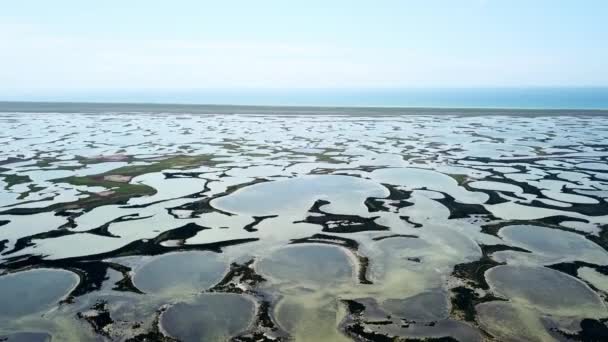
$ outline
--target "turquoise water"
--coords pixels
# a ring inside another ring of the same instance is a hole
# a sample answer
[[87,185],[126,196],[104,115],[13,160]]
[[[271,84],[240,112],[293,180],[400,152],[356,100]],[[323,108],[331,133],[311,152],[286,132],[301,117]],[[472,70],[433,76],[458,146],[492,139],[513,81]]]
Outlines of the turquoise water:
[[[27,96],[0,97],[0,100],[11,101],[111,102],[157,104],[161,103],[243,105],[270,106],[352,106],[459,108],[500,108],[551,109],[608,109],[608,87],[578,88],[544,88],[472,88],[450,89],[426,89],[322,90],[254,90],[250,89],[220,90],[176,90],[109,91],[61,93]],[[6,106],[0,105],[0,110]]]

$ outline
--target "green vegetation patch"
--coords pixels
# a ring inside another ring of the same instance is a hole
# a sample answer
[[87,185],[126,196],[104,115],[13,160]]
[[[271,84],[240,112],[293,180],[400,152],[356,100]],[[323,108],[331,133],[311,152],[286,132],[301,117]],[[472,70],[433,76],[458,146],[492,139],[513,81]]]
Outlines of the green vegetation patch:
[[[157,192],[155,188],[142,184],[134,184],[128,183],[132,178],[141,175],[154,172],[158,172],[169,169],[183,169],[199,167],[203,165],[214,166],[220,163],[212,160],[213,155],[200,155],[194,156],[176,155],[164,159],[151,161],[145,165],[128,165],[101,174],[86,176],[76,176],[54,179],[52,183],[65,183],[77,186],[102,187],[109,190],[98,193],[86,193],[90,196],[68,203],[59,203],[43,208],[12,208],[1,212],[6,214],[24,215],[52,211],[59,211],[69,209],[82,209],[86,211],[104,205],[126,203],[130,198],[153,195]],[[16,179],[14,175],[5,175],[13,185],[16,180],[22,182],[31,181],[28,177]]]
[[463,174],[447,174],[451,177],[457,181],[458,185],[462,185],[468,180],[468,176]]
[[10,189],[13,186],[19,184],[28,183],[32,182],[31,178],[29,176],[25,175],[6,174],[4,175],[0,175],[3,179],[6,184],[5,189],[6,190]]
[[174,156],[145,165],[129,165],[112,170],[101,175],[121,175],[134,177],[148,173],[159,172],[168,169],[183,169],[192,168],[204,165],[213,166],[217,164],[217,162],[212,160],[213,156],[211,155],[206,155],[190,156],[181,155],[177,156]]
[[46,188],[38,186],[34,184],[29,184],[28,187],[29,190],[20,194],[17,199],[20,200],[22,200],[26,198],[32,193],[38,192],[43,190]]
[[145,174],[171,169],[184,169],[197,167],[203,165],[215,165],[218,163],[212,160],[213,156],[209,155],[187,156],[183,155],[179,155],[155,161],[145,165],[129,165],[112,170],[101,174],[86,176],[76,176],[61,178],[53,180],[54,183],[66,183],[78,186],[103,187],[111,191],[100,193],[91,193],[89,197],[83,198],[77,201],[63,204],[60,208],[52,208],[55,209],[78,208],[89,210],[99,206],[118,203],[125,203],[131,198],[156,194],[156,189],[147,185],[141,184],[132,184],[128,182],[133,178]]
[[104,179],[104,176],[97,175],[95,176],[91,176],[75,177],[77,176],[62,178],[53,181],[56,182],[66,183],[78,186],[87,186],[92,187],[97,186],[107,188],[117,194],[131,194],[131,197],[147,195],[152,195],[157,192],[155,189],[147,185],[139,184],[132,184],[125,182],[117,182]]
[[35,167],[40,168],[56,170],[63,170],[72,171],[77,170],[83,168],[83,165],[54,165],[54,163],[59,161],[59,160],[51,158],[44,158],[36,161],[34,165]]

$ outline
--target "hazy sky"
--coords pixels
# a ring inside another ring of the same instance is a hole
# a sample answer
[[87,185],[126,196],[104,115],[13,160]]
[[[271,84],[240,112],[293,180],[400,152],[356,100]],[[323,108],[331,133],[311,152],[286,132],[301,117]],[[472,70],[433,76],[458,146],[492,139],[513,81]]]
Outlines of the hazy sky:
[[111,89],[276,88],[393,88],[416,87],[525,86],[608,86],[608,1],[526,0],[450,0],[302,1],[200,1],[106,0],[102,1],[62,0],[45,1],[20,0],[3,2],[0,12],[0,90],[5,94],[49,91]]

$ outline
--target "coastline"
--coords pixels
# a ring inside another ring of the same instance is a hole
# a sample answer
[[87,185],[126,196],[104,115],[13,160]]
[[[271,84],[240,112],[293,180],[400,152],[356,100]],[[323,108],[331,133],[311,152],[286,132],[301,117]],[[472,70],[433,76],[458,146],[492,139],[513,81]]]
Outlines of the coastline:
[[116,102],[35,102],[13,101],[0,101],[0,113],[88,113],[92,114],[105,113],[120,114],[125,113],[174,114],[237,114],[260,115],[358,115],[362,116],[437,115],[456,115],[460,116],[493,115],[512,115],[530,116],[561,115],[608,116],[608,109],[525,108],[491,107],[444,107],[372,106],[334,106],[280,105],[200,104],[159,103],[144,103],[134,102],[130,103]]

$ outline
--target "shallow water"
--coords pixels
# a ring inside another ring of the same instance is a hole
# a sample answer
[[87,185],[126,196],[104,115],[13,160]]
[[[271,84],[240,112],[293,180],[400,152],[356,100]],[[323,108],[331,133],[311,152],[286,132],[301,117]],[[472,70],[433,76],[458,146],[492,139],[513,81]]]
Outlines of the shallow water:
[[175,338],[186,341],[224,341],[246,329],[253,319],[253,302],[243,296],[228,294],[207,294],[197,297],[194,303],[178,303],[173,305],[161,314],[160,323],[162,330],[169,335]]
[[601,116],[534,116],[434,114],[347,115],[259,112],[255,115],[198,115],[186,113],[0,113],[0,334],[9,341],[137,341],[146,340],[221,341],[381,341],[397,338],[420,340],[449,337],[461,341],[494,340],[507,341],[608,340],[608,252],[608,119]]

